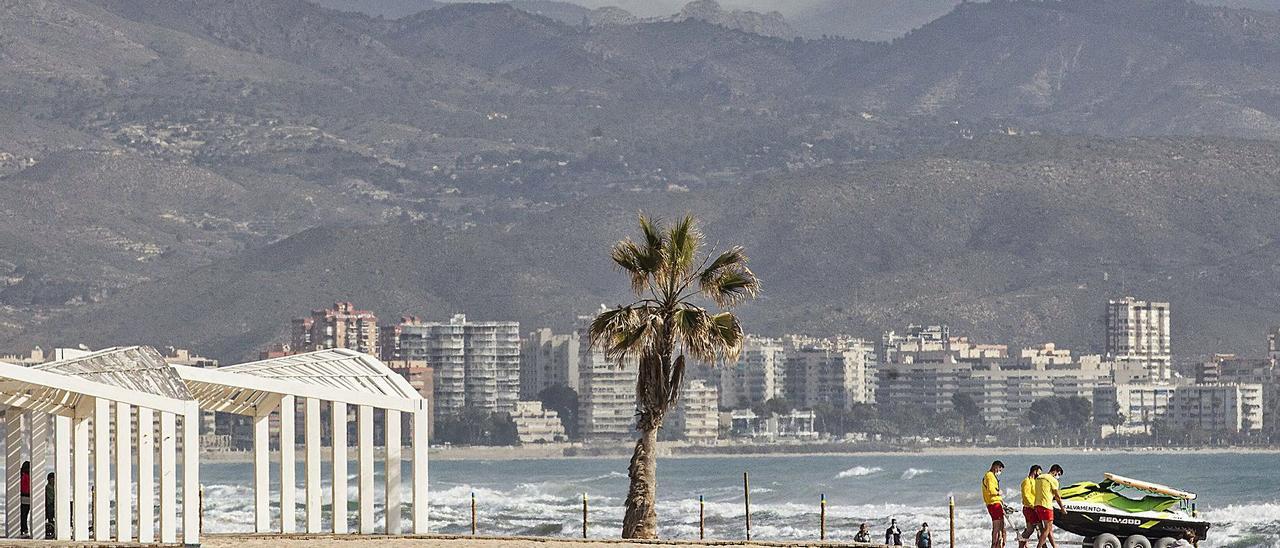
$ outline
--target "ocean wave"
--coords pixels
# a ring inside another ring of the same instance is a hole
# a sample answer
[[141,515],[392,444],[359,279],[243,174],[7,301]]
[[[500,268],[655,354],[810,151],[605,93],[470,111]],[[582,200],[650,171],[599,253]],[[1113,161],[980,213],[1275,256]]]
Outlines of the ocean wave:
[[915,478],[921,475],[932,473],[932,470],[927,469],[909,468],[903,472],[900,479],[905,480],[910,480]]
[[861,477],[883,472],[883,468],[879,467],[873,467],[855,466],[855,467],[847,469],[838,473],[836,477],[838,478]]

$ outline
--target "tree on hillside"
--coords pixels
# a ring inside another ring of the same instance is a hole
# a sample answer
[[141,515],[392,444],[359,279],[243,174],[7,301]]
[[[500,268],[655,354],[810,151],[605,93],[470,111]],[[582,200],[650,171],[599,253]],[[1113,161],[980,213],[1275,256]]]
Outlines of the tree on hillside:
[[[622,534],[623,538],[657,538],[656,489],[656,436],[670,407],[677,401],[683,379],[687,354],[691,359],[713,364],[736,360],[741,348],[744,333],[736,316],[727,310],[759,293],[760,283],[748,267],[744,249],[735,246],[717,255],[701,255],[702,236],[692,216],[685,216],[669,227],[642,214],[639,219],[641,241],[626,239],[615,244],[610,255],[618,268],[628,276],[635,301],[598,314],[590,326],[591,346],[601,348],[607,357],[620,362],[635,355],[639,360],[637,395],[639,436],[628,469],[630,484],[626,499]],[[709,302],[713,309],[699,304]]]

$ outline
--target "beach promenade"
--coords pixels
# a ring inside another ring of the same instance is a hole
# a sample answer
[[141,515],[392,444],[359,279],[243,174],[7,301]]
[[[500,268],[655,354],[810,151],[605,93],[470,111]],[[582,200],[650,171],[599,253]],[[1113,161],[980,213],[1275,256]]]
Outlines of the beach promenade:
[[452,548],[456,547],[499,548],[531,547],[538,548],[583,548],[591,546],[607,546],[611,548],[634,548],[676,546],[765,547],[851,547],[884,548],[880,545],[856,544],[846,541],[769,541],[711,540],[703,541],[679,540],[627,541],[616,539],[577,539],[534,537],[441,536],[437,535],[417,536],[375,536],[371,537],[319,535],[237,535],[209,534],[203,536],[203,546],[211,548],[314,548],[318,546],[332,546],[338,548]]

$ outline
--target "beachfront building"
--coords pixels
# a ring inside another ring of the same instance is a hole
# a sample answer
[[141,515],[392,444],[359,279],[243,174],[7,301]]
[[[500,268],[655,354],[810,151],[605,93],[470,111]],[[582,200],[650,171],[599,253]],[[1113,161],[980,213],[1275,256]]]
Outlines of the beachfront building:
[[873,346],[865,340],[841,337],[826,339],[816,339],[794,336],[786,338],[787,345],[785,359],[786,366],[785,381],[787,401],[798,408],[809,409],[822,405],[829,405],[838,409],[850,410],[856,404],[875,403],[874,385],[875,355]]
[[724,408],[749,408],[758,406],[772,399],[786,398],[785,390],[786,354],[782,342],[776,339],[752,336],[748,336],[744,342],[738,360],[733,363],[725,364],[719,368],[719,407]]
[[1154,381],[1169,380],[1172,376],[1172,355],[1170,339],[1170,304],[1166,302],[1146,301],[1125,297],[1108,300],[1106,314],[1105,357],[1120,369],[1132,366],[1145,371],[1149,380]]
[[974,343],[965,337],[951,336],[945,326],[921,326],[911,325],[903,335],[890,331],[884,334],[881,344],[881,359],[876,372],[876,402],[881,405],[896,405],[907,406],[933,413],[953,411],[953,397],[960,392],[974,394],[972,377],[974,369],[988,369],[1008,359],[1007,345]]
[[1263,430],[1271,433],[1280,432],[1280,397],[1280,370],[1274,358],[1244,358],[1229,354],[1219,354],[1203,364],[1197,375],[1197,383],[1206,384],[1220,383],[1227,384],[1256,384],[1262,387],[1262,398]]
[[1156,422],[1165,416],[1176,387],[1167,383],[1153,383],[1127,384],[1117,383],[1098,387],[1094,391],[1094,417],[1102,417],[1118,412],[1122,422],[1113,429],[1115,434],[1128,434],[1149,433]]
[[536,399],[541,392],[547,388],[559,385],[566,386],[576,391],[579,389],[579,380],[580,338],[575,334],[557,334],[545,327],[529,333],[521,342],[520,363],[520,398],[528,400]]
[[[199,543],[199,437],[200,410],[187,387],[159,352],[149,347],[124,347],[92,352],[71,352],[61,359],[28,367],[0,362],[0,405],[4,405],[7,537],[18,537],[19,475],[22,462],[29,461],[32,481],[30,524],[42,536],[45,522],[44,477],[54,473],[54,538],[61,541],[167,543]],[[135,477],[133,463],[138,463]]]
[[631,356],[620,363],[606,358],[602,350],[590,346],[588,327],[592,318],[586,316],[579,318],[579,328],[577,334],[579,338],[579,433],[585,442],[634,440],[637,413],[636,384],[639,368],[638,358]]
[[519,399],[520,365],[520,347],[519,326],[518,322],[469,322],[464,314],[453,315],[449,322],[422,322],[400,325],[399,341],[401,359],[426,362],[434,369],[434,412],[437,417],[454,415],[466,408],[505,413],[512,413]]
[[1038,400],[1051,397],[1081,397],[1092,401],[1096,388],[1112,383],[1113,366],[1097,355],[1072,356],[1070,350],[1058,348],[1051,342],[1040,346],[1023,348],[1018,356],[1003,360],[985,360],[972,368],[965,392],[971,395],[981,410],[981,416],[988,426],[1002,427],[1015,427],[1024,424],[1033,403]]
[[[402,458],[406,433],[413,466],[411,479],[412,533],[427,533],[427,401],[401,376],[371,355],[346,349],[330,349],[211,369],[170,365],[201,409],[244,415],[253,421],[254,526],[257,533],[277,532],[286,534],[298,532],[296,460],[297,451],[296,418],[303,418],[304,501],[303,530],[308,533],[348,534],[351,522],[348,485],[349,409],[355,416],[357,477],[355,531],[361,534],[402,534]],[[384,518],[379,526],[374,509],[377,492],[374,486],[375,421],[382,423],[386,441],[381,448],[386,470],[382,495]],[[279,450],[277,505],[285,510],[274,528],[271,522],[271,416],[279,417]],[[332,446],[330,500],[325,500],[322,489],[322,424],[329,424]],[[189,490],[184,490],[184,500],[194,505],[198,496],[193,479]],[[194,475],[196,451],[191,451],[183,469]],[[410,431],[402,431],[401,415],[412,416]],[[187,526],[196,528],[194,517]],[[149,464],[138,469],[151,470]]]
[[543,443],[567,440],[563,423],[555,410],[544,409],[541,401],[521,401],[517,403],[516,410],[510,415],[516,427],[518,440],[523,444],[532,443]]
[[816,428],[816,413],[811,410],[793,410],[785,414],[771,413],[766,417],[760,416],[750,409],[737,409],[722,414],[722,420],[728,424],[730,435],[736,438],[765,442],[784,441],[812,441],[820,438]]
[[703,380],[690,380],[682,389],[672,414],[664,428],[664,435],[677,439],[700,444],[714,444],[719,436],[718,390]]
[[345,348],[378,356],[378,319],[371,311],[359,310],[351,302],[337,302],[332,308],[313,310],[310,316],[294,319],[291,324],[291,349],[295,352],[305,352],[314,350],[334,348]]
[[1168,406],[1166,418],[1169,425],[1182,429],[1231,434],[1261,432],[1264,426],[1263,407],[1263,388],[1262,384],[1211,383],[1179,386],[1173,394]]

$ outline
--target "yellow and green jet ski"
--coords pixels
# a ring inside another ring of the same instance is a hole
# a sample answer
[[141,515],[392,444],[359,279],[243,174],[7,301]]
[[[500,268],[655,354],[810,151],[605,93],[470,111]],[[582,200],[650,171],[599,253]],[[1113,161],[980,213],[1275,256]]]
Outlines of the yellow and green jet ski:
[[1188,531],[1194,532],[1196,540],[1203,540],[1210,526],[1209,522],[1198,517],[1194,504],[1196,494],[1156,484],[1107,473],[1101,483],[1085,482],[1077,483],[1061,489],[1060,493],[1068,513],[1056,515],[1054,524],[1066,531],[1085,537],[1085,546],[1096,548],[1168,548]]

